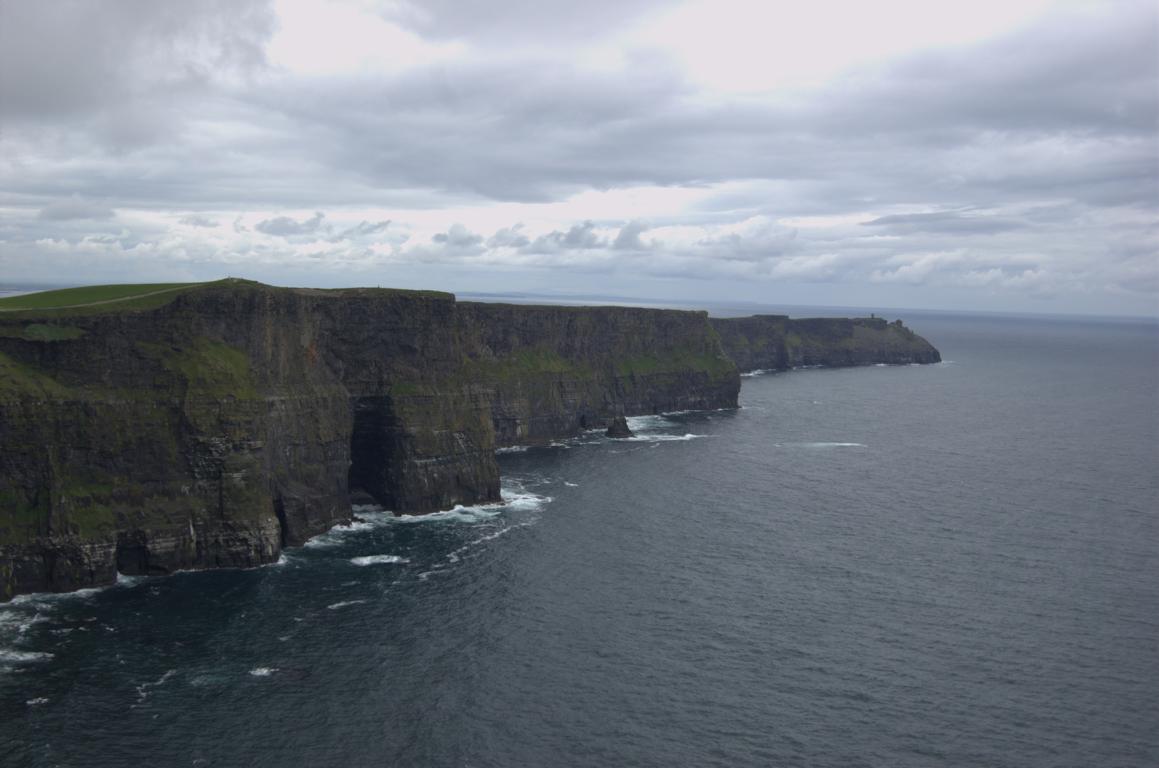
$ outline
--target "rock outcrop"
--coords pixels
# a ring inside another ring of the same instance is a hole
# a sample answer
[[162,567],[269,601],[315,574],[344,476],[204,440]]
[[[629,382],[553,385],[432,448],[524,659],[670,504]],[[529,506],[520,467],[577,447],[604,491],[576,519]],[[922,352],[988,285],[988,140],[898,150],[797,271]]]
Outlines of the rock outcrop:
[[604,434],[610,438],[621,439],[630,438],[635,435],[630,428],[625,417],[621,415],[614,417]]
[[500,499],[497,447],[547,442],[605,426],[617,437],[627,428],[624,415],[736,407],[741,369],[936,361],[938,352],[900,325],[874,320],[790,320],[776,316],[712,321],[702,312],[610,307],[550,307],[459,302],[449,293],[369,289],[334,290],[279,289],[237,279],[148,294],[153,298],[59,309],[0,311],[0,602],[22,592],[67,590],[110,583],[122,574],[163,574],[179,569],[252,566],[276,561],[282,551],[351,518],[351,495],[374,500],[399,514],[416,514]]

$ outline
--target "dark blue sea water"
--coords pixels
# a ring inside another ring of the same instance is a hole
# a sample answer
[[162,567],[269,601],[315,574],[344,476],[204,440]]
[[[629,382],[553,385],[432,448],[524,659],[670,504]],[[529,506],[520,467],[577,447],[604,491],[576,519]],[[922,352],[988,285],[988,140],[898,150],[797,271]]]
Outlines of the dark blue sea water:
[[510,504],[403,521],[365,509],[362,522],[290,553],[282,565],[247,571],[181,574],[72,596],[24,598],[0,609],[0,759],[4,766],[959,766],[1159,766],[1159,349],[1155,324],[927,316],[910,322],[944,352],[944,365],[803,371],[745,379],[741,410],[637,419],[638,439],[616,442],[594,435],[555,447],[502,455]]

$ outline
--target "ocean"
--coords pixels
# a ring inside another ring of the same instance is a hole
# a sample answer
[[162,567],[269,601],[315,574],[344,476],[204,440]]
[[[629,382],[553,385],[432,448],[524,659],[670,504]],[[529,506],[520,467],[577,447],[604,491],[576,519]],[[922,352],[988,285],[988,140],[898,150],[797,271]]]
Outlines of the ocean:
[[7,766],[671,766],[1140,766],[1159,766],[1159,330],[1154,322],[927,314],[905,319],[943,352],[942,365],[798,371],[745,377],[739,410],[635,418],[636,439],[610,440],[595,432],[557,445],[503,453],[505,504],[404,519],[362,507],[357,522],[288,552],[280,564],[254,570],[183,573],[64,596],[26,596],[0,608],[0,764]]

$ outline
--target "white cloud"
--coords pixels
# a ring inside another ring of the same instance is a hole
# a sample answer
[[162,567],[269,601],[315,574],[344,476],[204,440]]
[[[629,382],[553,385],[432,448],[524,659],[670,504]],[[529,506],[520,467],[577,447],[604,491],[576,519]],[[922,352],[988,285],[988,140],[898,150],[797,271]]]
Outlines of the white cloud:
[[370,4],[345,0],[333,0],[323,3],[312,0],[275,0],[278,28],[265,50],[272,64],[298,76],[384,75],[426,66],[458,56],[463,52],[463,45],[452,42],[432,43],[381,16]]
[[1154,4],[1129,0],[1110,5],[1020,0],[952,6],[896,0],[876,4],[658,3],[647,0],[540,1],[533,15],[517,2],[469,6],[449,0],[338,0],[326,3],[209,0],[186,6],[174,20],[142,1],[65,18],[34,4],[0,0],[0,211],[0,272],[8,279],[133,279],[249,273],[262,279],[472,287],[490,282],[517,290],[585,286],[635,295],[682,291],[706,297],[782,300],[806,290],[826,304],[908,295],[928,304],[1002,301],[1010,308],[1155,312],[1159,293],[1159,141],[1159,41]]

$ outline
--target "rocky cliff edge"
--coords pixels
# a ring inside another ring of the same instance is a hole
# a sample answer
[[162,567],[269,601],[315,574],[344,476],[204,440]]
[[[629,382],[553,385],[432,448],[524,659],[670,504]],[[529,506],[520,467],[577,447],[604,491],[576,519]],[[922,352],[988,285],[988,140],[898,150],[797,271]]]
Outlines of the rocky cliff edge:
[[457,302],[452,294],[374,289],[334,290],[280,289],[246,281],[230,280],[157,291],[138,300],[0,312],[0,601],[24,592],[69,590],[112,582],[122,574],[163,574],[179,569],[253,566],[276,561],[281,551],[350,518],[351,493],[369,497],[402,515],[499,499],[498,446],[549,441],[607,425],[615,415],[736,406],[739,374],[705,313],[611,307],[541,307]]

